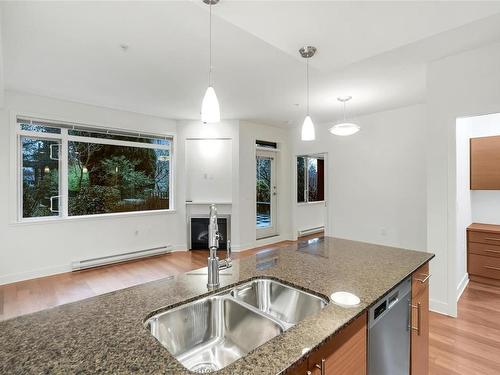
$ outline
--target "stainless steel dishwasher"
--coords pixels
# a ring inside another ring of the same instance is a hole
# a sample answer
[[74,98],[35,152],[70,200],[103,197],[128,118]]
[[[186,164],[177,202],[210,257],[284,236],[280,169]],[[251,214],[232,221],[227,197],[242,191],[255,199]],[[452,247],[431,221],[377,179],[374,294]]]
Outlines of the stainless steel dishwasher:
[[410,370],[410,348],[409,307],[411,295],[411,278],[407,278],[387,294],[369,310],[368,327],[368,349],[369,375],[408,375]]

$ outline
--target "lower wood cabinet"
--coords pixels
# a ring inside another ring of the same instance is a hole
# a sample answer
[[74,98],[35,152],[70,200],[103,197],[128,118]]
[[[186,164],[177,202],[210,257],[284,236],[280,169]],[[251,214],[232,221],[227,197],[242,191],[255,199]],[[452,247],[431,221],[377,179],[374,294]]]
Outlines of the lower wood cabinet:
[[313,375],[366,375],[367,371],[367,314],[365,313],[343,329],[332,339],[317,351],[311,354],[308,360],[308,370]]
[[500,286],[500,225],[473,223],[467,229],[467,246],[468,250],[467,263],[467,268],[470,280],[477,282]]
[[[367,375],[367,313],[365,312],[337,334],[302,362],[286,373],[297,375]],[[412,274],[412,288],[410,312],[411,344],[410,362],[411,375],[429,375],[429,365],[429,264],[427,263]]]
[[429,278],[430,276],[428,263],[418,269],[412,276],[412,291],[411,314],[411,375],[428,375],[429,367]]

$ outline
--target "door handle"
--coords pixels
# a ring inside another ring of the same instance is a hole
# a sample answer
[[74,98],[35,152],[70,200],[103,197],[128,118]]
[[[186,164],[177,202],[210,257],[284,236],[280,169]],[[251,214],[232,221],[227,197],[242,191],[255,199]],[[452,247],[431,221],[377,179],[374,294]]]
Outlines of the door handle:
[[325,364],[326,360],[323,358],[320,363],[321,364],[315,364],[315,367],[319,369],[320,369],[320,373],[321,375],[325,375],[326,373],[326,368]]
[[421,334],[421,304],[420,302],[416,304],[418,305],[413,305],[412,303],[411,307],[414,309],[417,309],[417,327],[414,327],[413,324],[413,319],[410,320],[412,320],[410,324],[411,325],[411,329],[416,331],[418,336],[422,335]]
[[[59,150],[60,144],[58,143],[56,144],[51,144],[49,147],[49,156],[50,160],[54,160],[58,161],[59,159]],[[57,156],[54,156],[54,148],[57,148]]]
[[[425,283],[431,276],[431,274],[427,274],[429,275],[426,275],[424,279],[420,279],[416,278],[416,280],[422,283]],[[426,274],[421,274],[424,275]]]
[[49,208],[50,212],[55,213],[59,213],[59,206],[57,210],[53,208],[54,204],[54,199],[57,198],[59,199],[62,196],[58,195],[55,195],[57,196],[51,196],[49,199],[50,203],[50,207]]

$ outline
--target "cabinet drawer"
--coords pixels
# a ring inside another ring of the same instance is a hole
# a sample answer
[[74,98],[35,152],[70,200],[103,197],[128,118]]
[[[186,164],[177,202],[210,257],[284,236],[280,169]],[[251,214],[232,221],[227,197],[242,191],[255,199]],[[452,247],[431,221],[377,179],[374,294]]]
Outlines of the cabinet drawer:
[[472,254],[474,254],[495,257],[500,257],[500,246],[496,245],[492,245],[486,244],[481,243],[469,242],[468,247],[468,252]]
[[470,274],[500,280],[500,258],[491,257],[474,254],[468,254],[468,271]]
[[421,293],[428,287],[429,281],[429,263],[426,263],[418,269],[412,274],[412,295],[417,296]]
[[500,245],[500,233],[489,233],[485,232],[469,231],[468,234],[468,241],[471,242],[488,244],[495,245]]

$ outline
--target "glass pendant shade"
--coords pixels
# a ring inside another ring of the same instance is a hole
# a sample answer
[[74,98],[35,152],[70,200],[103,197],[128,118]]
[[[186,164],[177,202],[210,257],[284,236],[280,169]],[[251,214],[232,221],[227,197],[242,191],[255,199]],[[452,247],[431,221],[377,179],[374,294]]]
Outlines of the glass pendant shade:
[[360,126],[356,124],[352,123],[348,123],[346,122],[344,123],[337,124],[333,126],[332,126],[329,130],[332,134],[340,136],[347,136],[352,135],[356,133],[360,130]]
[[219,103],[214,89],[211,85],[207,89],[202,102],[201,119],[203,123],[215,123],[220,122],[220,112]]
[[315,140],[315,130],[314,125],[310,116],[308,114],[304,120],[302,127],[301,138],[302,141],[310,141]]

